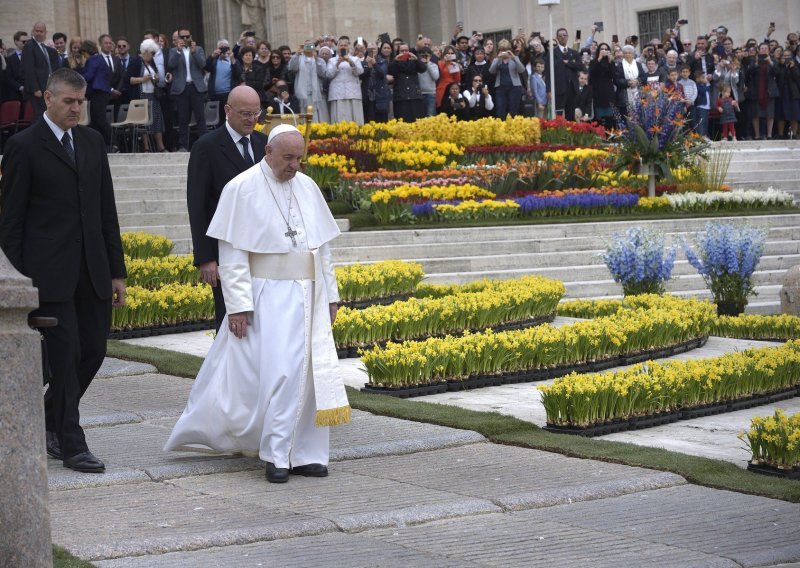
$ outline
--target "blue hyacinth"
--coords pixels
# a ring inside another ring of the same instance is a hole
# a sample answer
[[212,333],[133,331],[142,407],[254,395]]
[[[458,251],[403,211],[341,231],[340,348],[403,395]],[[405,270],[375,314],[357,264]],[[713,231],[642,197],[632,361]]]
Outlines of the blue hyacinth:
[[609,244],[602,256],[615,281],[621,283],[625,296],[644,293],[664,293],[665,284],[671,277],[677,252],[674,246],[665,249],[664,235],[657,231],[636,226],[628,229],[624,235],[614,233],[613,242]]
[[736,304],[743,307],[747,302],[748,296],[755,294],[753,275],[763,253],[767,233],[766,229],[744,226],[738,227],[732,224],[708,223],[695,239],[696,251],[684,240],[683,245],[688,261],[705,280],[718,304],[722,302]]

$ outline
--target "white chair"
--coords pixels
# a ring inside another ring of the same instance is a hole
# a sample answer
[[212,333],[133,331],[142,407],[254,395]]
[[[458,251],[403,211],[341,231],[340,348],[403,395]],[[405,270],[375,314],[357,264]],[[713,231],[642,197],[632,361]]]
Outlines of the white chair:
[[216,128],[220,124],[220,120],[219,109],[220,101],[207,101],[205,104],[205,115],[206,125],[209,130]]
[[[149,127],[152,122],[152,118],[148,99],[137,99],[130,102],[127,109],[126,116],[120,121],[112,124],[112,130],[114,134],[118,134],[120,130],[126,130],[130,129],[132,134],[132,151],[137,153],[138,147],[138,132],[149,137]],[[121,107],[120,114],[123,111]]]

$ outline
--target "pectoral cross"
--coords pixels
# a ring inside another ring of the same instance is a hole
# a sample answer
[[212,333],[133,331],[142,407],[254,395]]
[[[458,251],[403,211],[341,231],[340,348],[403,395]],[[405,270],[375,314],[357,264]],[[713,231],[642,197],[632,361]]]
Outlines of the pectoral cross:
[[293,229],[287,224],[287,231],[284,235],[291,239],[292,243],[293,246],[297,246],[295,236],[299,233]]

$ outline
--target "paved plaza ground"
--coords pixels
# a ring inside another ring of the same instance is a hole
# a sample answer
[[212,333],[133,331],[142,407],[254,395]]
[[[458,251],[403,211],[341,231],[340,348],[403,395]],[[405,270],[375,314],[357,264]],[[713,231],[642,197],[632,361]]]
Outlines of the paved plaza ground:
[[[182,410],[193,381],[162,375],[149,365],[109,359],[81,405],[90,448],[108,464],[104,475],[78,474],[49,459],[50,504],[54,542],[102,567],[255,566],[427,567],[550,566],[677,566],[718,567],[800,565],[800,504],[695,486],[675,474],[490,443],[479,433],[355,412],[352,424],[332,429],[330,477],[320,479],[293,477],[287,485],[267,484],[261,462],[250,458],[162,452],[163,444]],[[607,437],[721,458],[743,466],[749,456],[735,437],[753,415],[773,412],[772,406]],[[533,383],[424,397],[420,399],[482,410],[496,410],[541,425],[544,420]],[[201,332],[130,341],[203,355],[213,341],[207,333]],[[692,356],[711,356],[751,344],[713,338]],[[343,360],[340,367],[350,386],[362,386],[366,379],[357,360]],[[77,526],[69,522],[77,511],[94,522]],[[800,411],[800,401],[794,399],[777,404],[793,412]]]

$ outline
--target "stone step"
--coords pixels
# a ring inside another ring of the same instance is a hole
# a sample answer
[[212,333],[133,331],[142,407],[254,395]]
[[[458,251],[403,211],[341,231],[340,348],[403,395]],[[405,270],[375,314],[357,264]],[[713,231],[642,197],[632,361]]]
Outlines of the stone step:
[[[481,241],[502,241],[510,239],[533,239],[566,238],[586,236],[599,238],[610,237],[614,232],[621,233],[633,226],[646,226],[664,232],[691,232],[699,230],[709,221],[747,223],[754,226],[767,227],[785,227],[796,228],[800,227],[800,214],[789,214],[785,215],[768,215],[713,218],[672,219],[645,221],[614,221],[599,223],[572,223],[541,225],[528,225],[452,228],[415,230],[357,231],[341,235],[334,244],[335,248],[362,246],[366,243],[375,246],[404,244],[408,245],[454,243],[466,244]],[[800,230],[790,238],[800,240]]]
[[795,168],[789,169],[779,169],[766,171],[764,170],[758,170],[733,173],[729,172],[726,180],[735,181],[758,181],[770,183],[781,181],[795,181],[800,182],[800,169]]
[[127,176],[113,177],[115,191],[119,190],[134,189],[182,189],[186,192],[187,181],[187,177],[184,172],[183,174],[156,176],[145,177]]
[[132,230],[128,227],[151,227],[155,230],[149,232],[155,233],[157,229],[167,226],[180,225],[188,225],[189,221],[188,213],[185,208],[181,212],[162,213],[130,213],[118,214],[120,227],[124,231]]
[[143,200],[148,201],[169,200],[182,199],[186,204],[186,189],[185,185],[179,188],[167,188],[155,189],[151,188],[143,189],[138,187],[134,188],[120,188],[115,185],[115,197],[118,205],[122,201],[130,201]]
[[124,166],[137,165],[145,163],[156,165],[181,165],[185,167],[188,165],[189,157],[189,153],[177,152],[173,153],[150,153],[146,154],[140,153],[123,153],[111,154],[108,156],[109,160],[109,164],[112,169],[116,167]]
[[766,163],[763,159],[757,160],[750,160],[740,159],[732,160],[728,168],[728,174],[746,171],[761,171],[767,173],[772,171],[791,170],[796,169],[800,163],[800,154],[796,157],[780,158],[776,158]]
[[793,195],[796,206],[800,192],[800,181],[789,180],[777,181],[766,179],[762,181],[734,181],[725,183],[732,189],[744,189],[748,190],[752,189],[761,190],[771,189],[784,191]]
[[142,200],[117,200],[117,209],[118,215],[127,214],[178,213],[187,213],[187,209],[186,198],[181,199]]
[[116,177],[128,177],[149,178],[163,176],[185,175],[188,167],[184,164],[154,164],[146,162],[141,163],[126,165],[116,165],[111,168],[112,175]]
[[[603,240],[593,237],[570,237],[561,239],[522,239],[503,241],[484,241],[472,242],[466,251],[463,243],[424,243],[417,245],[396,245],[337,247],[338,241],[334,241],[333,252],[334,261],[340,264],[371,262],[384,260],[449,258],[459,256],[479,256],[530,253],[567,253],[572,254],[579,251],[591,251],[597,255],[605,249],[597,248],[604,245]],[[765,248],[765,254],[792,254],[800,252],[800,240],[791,240],[792,233],[800,233],[800,228],[778,228],[770,231],[769,238]],[[666,237],[669,243],[674,233]]]

